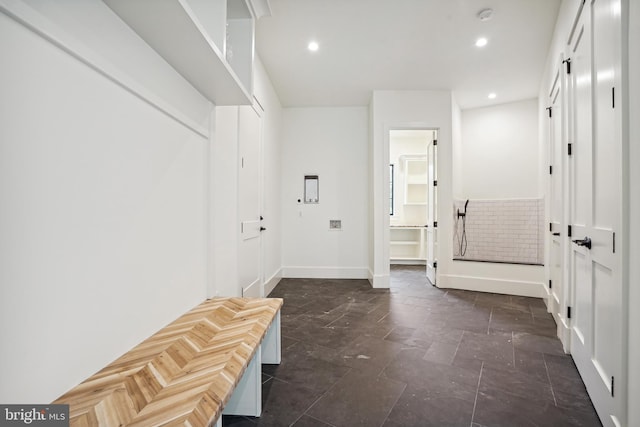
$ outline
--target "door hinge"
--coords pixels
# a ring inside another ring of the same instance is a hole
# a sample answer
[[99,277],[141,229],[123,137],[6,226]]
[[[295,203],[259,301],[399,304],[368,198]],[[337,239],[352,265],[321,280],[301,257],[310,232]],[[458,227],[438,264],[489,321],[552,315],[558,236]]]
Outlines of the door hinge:
[[244,157],[241,157],[241,168],[244,168]]
[[436,260],[433,264],[433,268],[436,269],[437,267],[437,262]]
[[561,62],[566,64],[566,72],[567,74],[571,74],[571,58],[567,58],[567,59]]
[[549,174],[552,175],[553,173],[553,169],[551,164],[549,167]]
[[548,288],[551,289],[552,289],[552,281],[553,280],[549,279],[548,284]]
[[434,179],[433,184],[434,187],[437,186],[437,180],[435,180]]
[[612,376],[611,379],[611,397],[614,397],[614,376]]
[[437,221],[434,221],[433,223],[433,227],[436,228],[437,228],[438,224]]
[[436,140],[433,140],[433,145],[436,146],[437,146],[438,142],[437,138]]
[[570,319],[571,319],[571,307],[569,306],[567,306],[567,318]]
[[571,156],[572,154],[572,143],[568,143],[568,155]]
[[616,236],[614,231],[612,234],[612,245],[613,253],[617,252],[616,251]]
[[572,237],[572,226],[570,225],[568,225],[568,237]]
[[615,87],[612,87],[612,108],[615,109]]
[[552,107],[547,107],[546,109],[548,112],[548,117],[551,118],[552,116]]

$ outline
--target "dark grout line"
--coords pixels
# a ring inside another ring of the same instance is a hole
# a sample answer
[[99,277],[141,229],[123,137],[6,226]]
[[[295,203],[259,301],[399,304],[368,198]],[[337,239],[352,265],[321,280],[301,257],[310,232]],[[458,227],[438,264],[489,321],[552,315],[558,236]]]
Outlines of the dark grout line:
[[511,338],[512,352],[512,366],[514,370],[516,369],[515,350],[515,336],[513,331],[511,332],[512,336]]
[[[344,375],[343,375],[333,384],[321,395],[303,412],[293,424],[299,420],[304,414],[315,419],[318,419],[312,416],[307,412],[310,410],[324,397],[328,395],[329,392],[335,388],[337,383],[338,383],[347,375],[352,372],[354,368],[349,367],[349,370],[346,371]],[[332,425],[329,422],[322,420],[318,420],[328,424]]]
[[541,353],[543,358],[543,361],[545,366],[545,370],[547,374],[547,377],[552,394],[554,401],[555,406],[558,406],[557,400],[555,394],[551,380],[546,360],[545,355],[544,353]]
[[[447,350],[455,346],[453,357],[448,365],[452,368],[465,369],[464,367],[454,366],[453,362],[461,348],[467,349],[461,345],[466,333],[468,338],[482,335],[482,326],[477,323],[477,319],[482,318],[482,322],[486,321],[486,314],[489,310],[486,344],[482,344],[482,338],[478,344],[482,354],[486,353],[490,344],[494,342],[490,335],[495,332],[507,338],[507,334],[511,333],[512,364],[515,370],[518,359],[515,354],[515,334],[522,329],[520,325],[526,320],[526,312],[534,322],[539,318],[544,319],[543,313],[526,300],[511,296],[507,299],[499,295],[494,298],[492,295],[459,293],[449,290],[437,290],[437,294],[432,292],[422,292],[422,290],[429,291],[421,281],[422,277],[416,277],[412,274],[399,274],[388,293],[369,296],[365,295],[369,288],[357,286],[345,293],[332,282],[324,281],[304,281],[303,286],[318,286],[318,291],[302,290],[302,294],[309,302],[300,307],[291,306],[295,314],[289,315],[289,328],[293,335],[298,335],[302,338],[285,335],[293,342],[287,351],[298,352],[303,351],[301,345],[311,345],[310,349],[320,349],[314,336],[308,333],[302,334],[295,332],[297,328],[304,333],[302,323],[311,322],[325,328],[335,327],[343,333],[352,332],[363,335],[372,333],[372,338],[385,340],[395,332],[401,331],[398,336],[403,336],[405,329],[414,330],[429,329],[429,321],[434,320],[450,345]],[[396,407],[399,407],[395,414],[401,414],[405,411],[414,411],[413,406],[405,407],[399,404],[402,396],[410,388],[411,382],[402,381],[388,377],[386,370],[390,368],[394,371],[398,368],[394,364],[405,349],[419,348],[421,352],[428,352],[421,345],[415,346],[399,341],[393,341],[400,346],[391,345],[391,350],[400,349],[395,355],[389,354],[383,363],[364,367],[378,370],[377,371],[344,365],[350,369],[336,371],[335,382],[324,382],[327,389],[307,396],[303,404],[294,405],[295,412],[288,415],[287,424],[293,417],[298,416],[291,424],[302,423],[301,419],[311,422],[321,422],[336,427],[321,418],[329,415],[314,410],[318,418],[309,414],[315,406],[331,408],[341,402],[333,402],[337,392],[342,392],[338,383],[343,384],[348,382],[345,376],[352,375],[357,382],[359,374],[370,380],[383,382],[388,379],[401,383],[394,387],[402,390],[393,401],[386,400],[383,408],[378,408],[378,415],[374,420],[369,416],[369,425],[375,426],[394,422],[390,417]],[[471,415],[471,427],[485,427],[475,421],[479,391],[484,373],[484,364],[492,365],[487,362],[493,359],[488,352],[485,357],[477,357],[481,364]],[[276,376],[270,378],[266,376],[265,384],[279,382],[304,387],[304,375],[312,375],[304,369],[300,371],[301,377],[295,375],[290,378],[292,382],[284,381]],[[308,311],[314,311],[314,299],[321,299],[324,308],[332,307],[331,296],[338,305],[329,311],[335,313],[326,318],[321,315],[309,314]],[[492,392],[490,401],[484,399],[480,409],[480,415],[489,417],[494,406],[500,407],[504,402],[493,402],[494,397]],[[556,396],[554,388],[551,384],[549,363],[543,353],[543,359],[547,381],[550,386],[555,406],[558,407],[560,395]],[[421,413],[420,400],[405,396],[415,408],[414,416]],[[466,382],[466,398],[468,402],[464,414],[454,414],[458,416],[468,416],[468,408],[471,404],[470,399],[470,384]],[[563,419],[567,414],[556,411],[553,415],[553,421],[559,423],[550,425],[563,425]],[[441,394],[430,382],[424,384],[425,393],[437,393],[433,396]],[[313,356],[332,364],[340,365],[340,361],[334,361],[333,353],[326,359],[321,355]],[[520,354],[524,364],[520,367],[524,373],[529,365],[526,351]],[[338,357],[342,356],[345,349],[354,346],[353,342],[335,350]],[[290,404],[286,402],[273,406],[274,410],[286,410]],[[295,286],[291,290],[283,293],[290,294],[293,301],[298,301]],[[344,421],[340,416],[332,415],[335,425],[344,425]],[[547,323],[543,322],[543,326],[537,325],[546,337],[548,327]],[[539,359],[535,359],[535,365],[537,369],[539,381],[544,381],[539,374]],[[498,316],[496,325],[497,329],[492,331],[494,313]],[[465,330],[462,324],[456,326],[459,319],[473,331]],[[531,333],[536,334],[537,328],[525,328]],[[425,424],[430,420],[430,415],[424,413]],[[450,312],[456,322],[448,323]],[[349,414],[347,419],[360,419],[353,414]],[[287,388],[280,387],[279,393],[287,393]],[[361,322],[357,319],[366,316],[366,322]],[[424,313],[424,322],[420,321],[421,317],[419,313]],[[485,390],[490,390],[489,386],[485,379]],[[428,399],[431,394],[426,394],[420,398]],[[501,316],[502,309],[506,310],[503,320]],[[346,338],[334,342],[338,344],[347,339]],[[354,308],[353,313],[344,308]],[[313,375],[325,375],[315,371]],[[474,373],[478,372],[474,362]],[[509,417],[506,410],[503,416]],[[414,319],[413,312],[418,313]],[[510,320],[510,315],[516,316]],[[304,352],[299,354],[304,358]],[[422,371],[416,371],[417,376]],[[350,400],[349,395],[344,398]],[[348,325],[344,324],[349,319]],[[338,326],[338,322],[344,322]],[[307,416],[312,420],[306,420]],[[323,403],[318,403],[323,399]]]
[[471,427],[473,426],[474,421],[477,402],[479,391],[483,370],[484,364],[484,360],[481,365],[481,368],[479,377],[478,382],[474,403],[471,420]]
[[402,396],[408,385],[405,383],[404,387],[400,393],[398,395],[393,404],[394,405],[391,405],[389,410],[387,414],[382,421],[380,425],[381,426],[383,426],[388,419],[391,413]]

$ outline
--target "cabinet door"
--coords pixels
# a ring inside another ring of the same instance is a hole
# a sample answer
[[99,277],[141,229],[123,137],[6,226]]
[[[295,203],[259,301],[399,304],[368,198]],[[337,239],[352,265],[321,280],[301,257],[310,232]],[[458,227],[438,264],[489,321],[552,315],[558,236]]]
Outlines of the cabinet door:
[[261,158],[260,147],[261,123],[260,118],[252,107],[239,107],[238,141],[239,147],[239,191],[238,195],[240,224],[240,237],[238,245],[238,270],[239,284],[243,296],[260,297],[262,293],[261,266],[261,235],[262,231],[261,210],[261,192],[262,186],[260,173],[261,167],[260,162]]
[[626,425],[623,404],[626,400],[626,376],[624,360],[625,348],[622,335],[624,320],[621,260],[622,245],[616,244],[615,231],[620,229],[622,200],[621,160],[621,122],[619,110],[615,108],[612,88],[620,87],[620,15],[614,12],[621,9],[619,0],[597,0],[585,4],[572,42],[573,108],[574,112],[575,140],[571,158],[570,189],[570,223],[572,227],[570,266],[573,297],[571,336],[571,353],[603,425],[608,427]]

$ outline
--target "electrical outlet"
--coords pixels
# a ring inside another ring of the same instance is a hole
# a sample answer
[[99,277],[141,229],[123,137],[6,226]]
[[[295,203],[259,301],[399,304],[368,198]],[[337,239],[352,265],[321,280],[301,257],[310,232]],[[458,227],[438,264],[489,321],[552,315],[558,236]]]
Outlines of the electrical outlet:
[[330,220],[329,223],[329,229],[332,230],[341,230],[342,228],[341,224],[341,220]]

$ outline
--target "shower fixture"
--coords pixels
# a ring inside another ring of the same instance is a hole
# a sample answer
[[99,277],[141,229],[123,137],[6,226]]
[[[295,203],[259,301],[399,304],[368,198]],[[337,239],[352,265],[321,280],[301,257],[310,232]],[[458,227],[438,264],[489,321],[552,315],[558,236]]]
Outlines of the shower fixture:
[[[463,257],[465,255],[467,248],[466,223],[467,207],[469,203],[469,199],[467,199],[464,206],[464,210],[462,213],[459,208],[457,209],[456,228],[456,235],[458,238],[459,256]],[[460,219],[462,219],[462,232],[460,236],[459,232],[460,228],[459,227]]]

